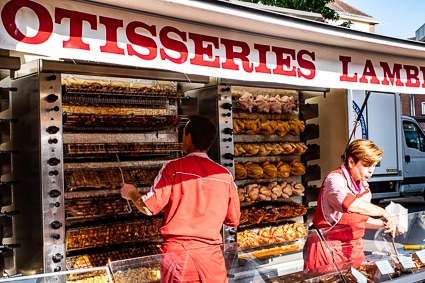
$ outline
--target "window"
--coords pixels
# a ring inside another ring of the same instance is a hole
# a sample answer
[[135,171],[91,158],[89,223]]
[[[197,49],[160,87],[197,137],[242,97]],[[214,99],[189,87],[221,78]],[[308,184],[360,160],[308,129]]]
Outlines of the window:
[[421,110],[423,116],[424,114],[425,116],[425,102],[421,102],[421,108],[422,112]]
[[418,128],[416,124],[407,121],[403,121],[403,128],[407,147],[414,148],[420,151],[425,152],[425,138],[423,133],[421,129]]

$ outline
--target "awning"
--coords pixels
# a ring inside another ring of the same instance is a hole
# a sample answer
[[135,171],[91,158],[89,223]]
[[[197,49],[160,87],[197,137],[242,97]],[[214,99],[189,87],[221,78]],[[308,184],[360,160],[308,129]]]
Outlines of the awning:
[[334,26],[310,20],[306,20],[271,11],[238,4],[234,1],[158,0],[142,1],[122,0],[82,1],[14,0],[10,1],[0,0],[2,23],[0,27],[0,48],[78,61],[91,61],[147,68],[163,69],[177,72],[237,80],[257,81],[314,87],[360,89],[409,93],[425,93],[425,45],[420,42],[398,39]]

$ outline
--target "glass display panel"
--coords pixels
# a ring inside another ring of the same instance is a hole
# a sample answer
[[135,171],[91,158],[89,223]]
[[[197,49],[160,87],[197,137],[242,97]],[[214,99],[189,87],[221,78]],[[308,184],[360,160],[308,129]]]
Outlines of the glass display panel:
[[112,277],[110,271],[108,267],[95,267],[91,268],[65,271],[50,273],[30,275],[31,276],[18,276],[7,278],[2,278],[0,281],[3,282],[12,282],[35,283],[56,283],[60,282],[65,283],[94,283],[92,282],[101,283],[113,283]]
[[[189,273],[194,271],[190,267],[191,260],[203,252],[203,248],[191,248],[183,251],[146,256],[123,260],[110,262],[109,265],[115,283],[140,282],[142,283],[147,282],[152,283],[161,281],[161,266],[167,270],[171,270],[176,264],[180,264],[181,268],[178,268],[178,272],[179,276],[184,277],[189,276]],[[227,271],[244,270],[251,270],[251,268],[246,269],[242,266],[239,266],[239,262],[237,259],[237,242],[222,245],[221,248]],[[229,282],[231,281],[234,276],[228,272]]]

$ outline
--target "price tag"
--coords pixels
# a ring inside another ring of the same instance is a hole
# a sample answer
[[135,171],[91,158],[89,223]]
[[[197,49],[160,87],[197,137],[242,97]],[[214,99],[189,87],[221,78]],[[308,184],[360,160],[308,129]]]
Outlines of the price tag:
[[356,279],[358,283],[367,283],[367,277],[365,276],[356,269],[352,267],[351,268],[351,273]]
[[375,262],[375,263],[379,270],[381,274],[389,274],[394,273],[394,269],[393,268],[390,264],[388,260],[383,260]]
[[415,266],[413,261],[411,257],[407,256],[399,256],[397,257],[401,264],[402,264],[403,268],[407,269],[410,268],[414,268]]
[[425,250],[419,250],[421,251],[417,251],[416,254],[421,262],[421,263],[425,263]]

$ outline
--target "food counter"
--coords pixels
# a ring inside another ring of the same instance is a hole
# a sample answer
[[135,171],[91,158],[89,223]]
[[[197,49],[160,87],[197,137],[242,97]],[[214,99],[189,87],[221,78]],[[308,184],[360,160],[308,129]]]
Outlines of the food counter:
[[[338,267],[331,263],[323,273],[302,270],[303,259],[298,249],[302,249],[306,238],[302,238],[290,243],[282,243],[273,245],[274,248],[280,248],[282,253],[262,254],[256,251],[264,250],[264,246],[247,250],[241,250],[236,242],[224,244],[222,248],[228,272],[229,282],[233,283],[246,282],[264,283],[293,282],[306,282],[310,283],[331,282],[423,282],[425,277],[425,250],[423,245],[419,245],[425,238],[425,231],[420,228],[425,222],[425,213],[418,212],[407,215],[408,223],[408,230],[394,238],[394,246],[390,237],[379,230],[375,231],[374,246],[367,249],[376,248],[373,252],[366,251],[366,255],[362,264],[355,268],[349,263]],[[160,276],[159,269],[162,255],[157,255],[146,256],[115,261],[110,261],[108,264],[113,282],[119,283],[124,282],[160,282]],[[308,237],[319,237],[325,242],[329,241],[330,234],[323,231],[309,230]],[[325,244],[330,254],[342,248],[349,249],[349,245],[339,246]],[[348,233],[347,228],[333,230],[333,233]]]
[[[330,232],[319,230],[309,229],[307,237],[299,241],[301,246],[308,237],[319,239],[330,259],[329,265],[319,270],[303,270],[303,259],[294,257],[294,253],[290,252],[264,257],[259,256],[254,253],[238,253],[239,263],[244,262],[244,266],[249,266],[249,270],[256,281],[252,282],[264,282],[268,283],[289,282],[406,282],[423,282],[425,278],[425,251],[424,247],[425,233],[425,212],[417,212],[406,215],[398,215],[399,227],[401,233],[392,239],[389,235],[385,234],[382,229],[376,230],[367,230],[374,233],[373,240],[365,241],[365,257],[361,265],[349,262],[343,265],[337,265],[335,260],[338,252],[350,253],[354,246],[347,243],[336,245],[331,239],[336,235],[350,237],[351,233],[350,227],[334,228]],[[239,276],[240,280],[234,282],[251,282]],[[231,276],[236,279],[237,273]],[[284,244],[282,248],[289,246]],[[246,270],[244,274],[250,274]]]
[[[391,238],[380,230],[374,231],[373,245],[367,247],[365,259],[361,265],[355,267],[349,262],[340,267],[331,262],[323,271],[302,270],[303,264],[302,253],[298,252],[303,248],[307,237],[319,237],[332,258],[341,249],[349,250],[354,247],[347,244],[341,245],[330,245],[330,238],[337,233],[349,235],[350,231],[347,227],[332,230],[332,234],[325,231],[309,230],[308,236],[299,238],[295,241],[269,245],[248,249],[241,249],[236,242],[223,245],[223,252],[228,270],[229,282],[253,282],[257,283],[300,282],[405,282],[422,282],[425,277],[425,249],[422,243],[425,238],[425,230],[421,228],[425,223],[425,212],[417,212],[402,216],[407,220],[408,225],[407,230],[394,238],[394,246]],[[115,282],[129,282],[128,279],[138,275],[138,282],[159,282],[159,266],[162,255],[143,257],[111,262],[109,263]],[[150,275],[144,279],[139,278],[143,274]]]

